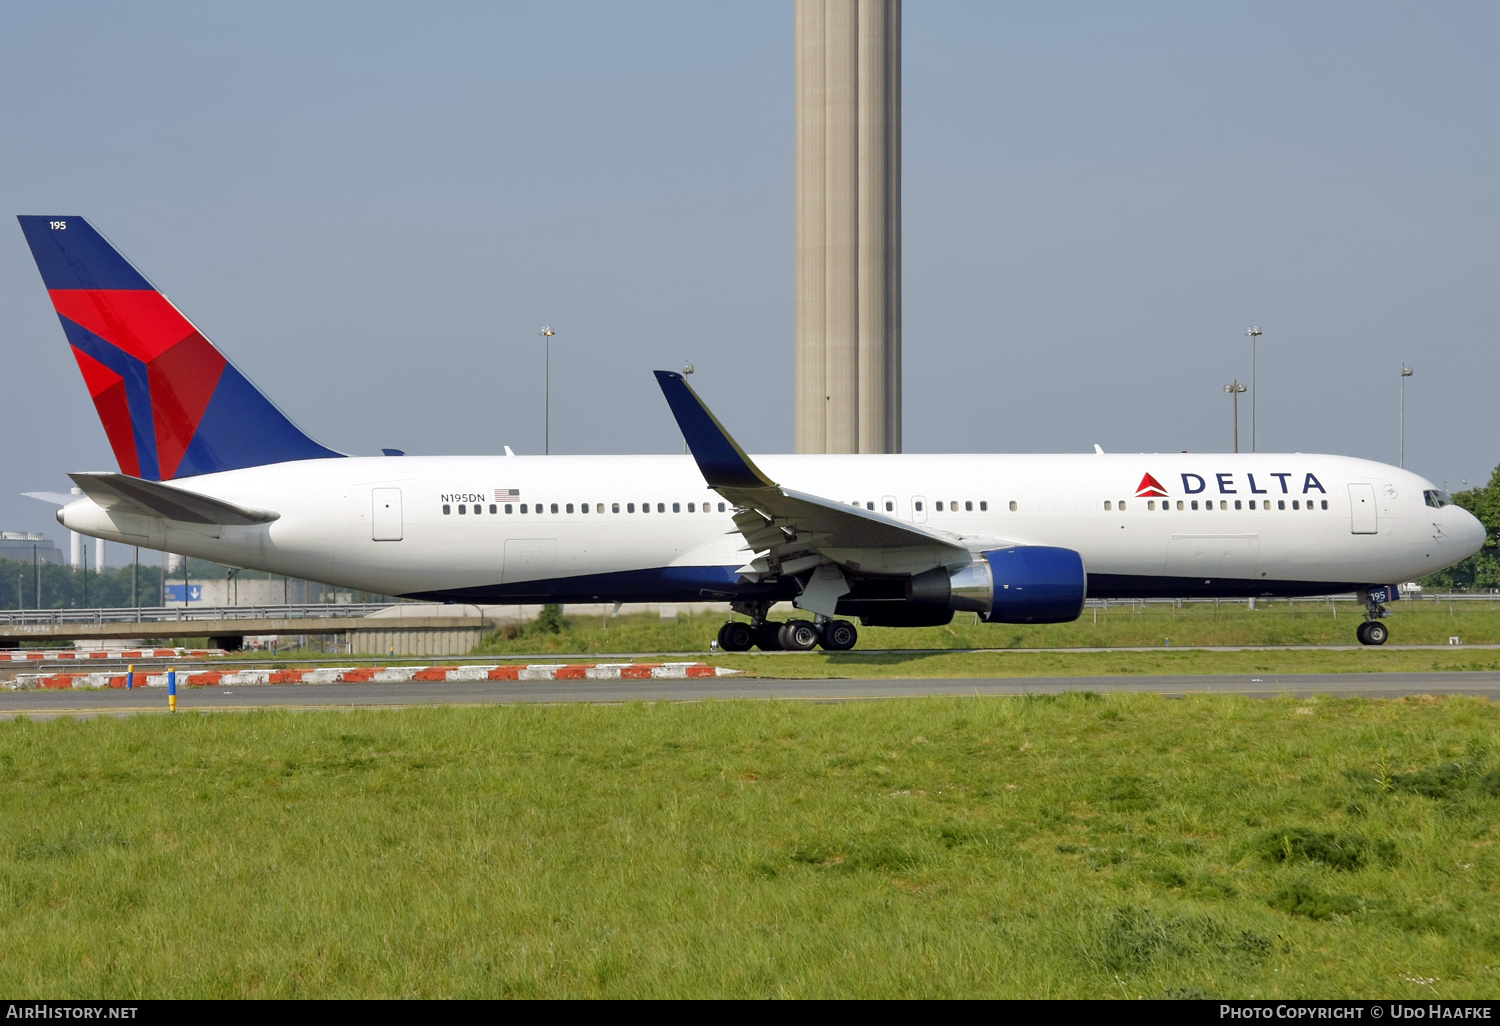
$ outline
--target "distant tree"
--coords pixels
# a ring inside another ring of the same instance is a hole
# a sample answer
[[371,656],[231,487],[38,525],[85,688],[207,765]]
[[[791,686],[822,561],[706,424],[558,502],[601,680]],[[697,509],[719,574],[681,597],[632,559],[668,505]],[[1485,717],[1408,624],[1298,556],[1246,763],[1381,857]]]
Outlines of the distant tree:
[[536,629],[541,633],[559,634],[567,625],[562,614],[562,606],[555,604],[547,604],[542,607],[535,622]]
[[1471,512],[1484,524],[1488,537],[1484,549],[1458,564],[1423,579],[1424,586],[1440,589],[1481,589],[1500,588],[1500,466],[1497,466],[1486,486],[1455,493],[1452,497],[1455,503]]

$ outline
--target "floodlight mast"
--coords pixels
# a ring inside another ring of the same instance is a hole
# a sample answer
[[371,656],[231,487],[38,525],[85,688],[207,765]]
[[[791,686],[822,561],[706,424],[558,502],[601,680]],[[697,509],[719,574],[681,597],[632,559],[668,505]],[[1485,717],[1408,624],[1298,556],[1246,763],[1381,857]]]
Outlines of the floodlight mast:
[[539,334],[545,339],[544,372],[544,455],[550,455],[550,340],[556,333],[549,325],[545,325]]
[[1257,441],[1256,434],[1256,401],[1257,397],[1256,382],[1256,354],[1258,338],[1262,333],[1256,324],[1246,329],[1246,335],[1252,338],[1252,379],[1251,386],[1252,408],[1252,452],[1257,451],[1256,445]]
[[1233,411],[1234,427],[1233,431],[1234,447],[1234,452],[1238,454],[1238,395],[1246,391],[1247,387],[1236,379],[1233,383],[1223,386],[1224,392],[1231,394],[1233,398]]
[[1406,379],[1414,375],[1414,369],[1405,365],[1403,360],[1400,376],[1400,435],[1399,466],[1404,469],[1404,396]]
[[[682,372],[685,377],[693,375],[695,368],[691,361],[686,361]],[[685,440],[683,449],[684,455],[689,455],[689,447]]]

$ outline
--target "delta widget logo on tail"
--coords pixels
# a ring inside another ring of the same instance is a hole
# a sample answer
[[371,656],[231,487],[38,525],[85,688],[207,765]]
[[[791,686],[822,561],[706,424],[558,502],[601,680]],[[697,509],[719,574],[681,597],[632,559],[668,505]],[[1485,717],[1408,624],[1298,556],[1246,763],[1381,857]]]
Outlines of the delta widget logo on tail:
[[1168,494],[1164,488],[1150,473],[1145,473],[1135,493],[1136,497],[1166,497]]

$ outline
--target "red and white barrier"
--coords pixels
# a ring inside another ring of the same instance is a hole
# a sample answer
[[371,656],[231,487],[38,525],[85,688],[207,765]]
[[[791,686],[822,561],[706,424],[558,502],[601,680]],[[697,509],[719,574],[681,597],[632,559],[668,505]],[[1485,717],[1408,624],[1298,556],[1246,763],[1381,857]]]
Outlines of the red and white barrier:
[[122,660],[209,657],[226,655],[223,649],[192,650],[181,648],[158,648],[131,650],[24,650],[18,649],[0,650],[0,662],[22,661],[113,659]]
[[[740,675],[742,671],[712,666],[699,662],[667,663],[546,664],[481,666],[361,667],[302,669],[257,669],[233,671],[178,671],[177,684],[183,687],[227,685],[265,685],[295,683],[346,683],[432,681],[509,681],[679,679]],[[5,686],[12,690],[31,689],[84,689],[125,688],[126,674],[113,671],[92,673],[19,674]],[[167,687],[167,673],[136,673],[136,687]]]

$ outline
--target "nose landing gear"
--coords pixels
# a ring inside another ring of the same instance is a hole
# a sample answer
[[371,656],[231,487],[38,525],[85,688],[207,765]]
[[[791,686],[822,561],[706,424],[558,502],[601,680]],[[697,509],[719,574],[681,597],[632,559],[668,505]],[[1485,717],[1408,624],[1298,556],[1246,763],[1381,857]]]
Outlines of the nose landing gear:
[[1389,630],[1380,620],[1389,615],[1386,607],[1368,592],[1361,592],[1367,606],[1366,621],[1356,629],[1356,636],[1360,644],[1368,646],[1381,646],[1388,640]]

